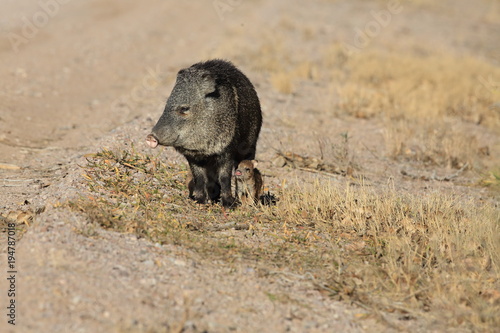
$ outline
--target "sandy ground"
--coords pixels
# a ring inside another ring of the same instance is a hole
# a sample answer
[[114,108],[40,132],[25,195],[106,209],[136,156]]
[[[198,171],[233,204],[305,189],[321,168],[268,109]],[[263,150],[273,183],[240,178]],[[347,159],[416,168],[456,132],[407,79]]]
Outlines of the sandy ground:
[[[278,272],[263,275],[243,261],[238,269],[204,259],[179,247],[155,245],[128,235],[98,230],[99,239],[86,237],[78,232],[85,224],[84,218],[52,207],[78,193],[82,187],[78,164],[83,162],[83,155],[104,147],[116,147],[132,143],[145,150],[143,139],[158,117],[179,69],[247,42],[250,47],[272,32],[276,22],[284,18],[312,28],[312,37],[295,41],[296,47],[315,58],[315,45],[337,41],[352,42],[354,29],[370,19],[370,9],[386,7],[383,1],[313,1],[305,7],[300,1],[201,1],[179,2],[162,0],[134,1],[4,1],[0,2],[2,37],[0,42],[0,162],[20,167],[16,170],[0,169],[0,210],[5,213],[28,209],[42,211],[15,249],[18,268],[16,326],[7,325],[3,309],[0,331],[5,332],[289,332],[441,331],[446,329],[424,319],[409,323],[392,324],[373,319],[363,319],[366,311],[353,305],[336,302],[310,289],[308,277]],[[446,10],[444,4],[433,13],[405,12],[396,16],[377,43],[382,46],[397,41],[401,47],[414,48],[418,45],[486,58],[498,57],[498,25],[482,24],[489,6],[467,6],[465,1],[455,1],[452,9]],[[315,148],[314,137],[347,131],[354,136],[376,130],[376,125],[334,119],[303,111],[318,99],[312,86],[303,85],[300,95],[285,97],[273,91],[264,72],[250,69],[243,59],[231,59],[255,82],[263,107],[265,122],[257,155],[269,169],[274,150],[282,145],[294,146],[302,153]],[[266,293],[294,295],[301,302],[272,303]],[[5,251],[2,247],[0,293],[5,292]],[[182,164],[184,159],[167,148],[165,155]],[[384,161],[373,173],[393,168],[392,162]],[[353,142],[354,148],[374,142],[368,138],[365,143]],[[468,9],[467,18],[462,17],[462,8]],[[445,190],[453,184],[438,184]],[[307,129],[314,126],[314,135]],[[366,162],[373,158],[367,153]]]

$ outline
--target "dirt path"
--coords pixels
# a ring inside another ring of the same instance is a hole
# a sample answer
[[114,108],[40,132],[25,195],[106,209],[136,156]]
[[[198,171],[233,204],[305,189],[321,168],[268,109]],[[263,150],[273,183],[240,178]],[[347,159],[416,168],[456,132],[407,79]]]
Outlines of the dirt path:
[[[1,332],[295,332],[424,331],[444,329],[426,322],[425,318],[400,326],[392,324],[398,319],[388,314],[385,321],[368,315],[364,308],[335,301],[310,287],[314,281],[310,276],[271,270],[262,273],[244,261],[228,266],[172,245],[151,244],[134,236],[101,230],[87,230],[85,217],[52,207],[82,191],[79,165],[84,154],[94,152],[100,147],[116,147],[134,142],[142,151],[143,138],[158,116],[178,70],[202,59],[227,54],[231,57],[241,45],[257,45],[261,39],[272,38],[269,28],[279,21],[282,29],[303,37],[299,40],[283,41],[283,50],[303,45],[304,58],[317,59],[319,47],[335,40],[352,41],[353,29],[370,19],[371,4],[361,10],[362,2],[339,1],[336,7],[325,1],[312,2],[310,8],[303,9],[302,3],[230,1],[182,2],[161,0],[135,1],[47,1],[52,7],[25,0],[1,2],[3,36],[0,43],[0,164],[0,212],[28,210],[42,212],[17,245],[18,279],[17,326],[7,325],[3,310],[0,325]],[[316,138],[330,132],[371,133],[378,138],[377,126],[333,119],[310,111],[312,103],[318,103],[317,86],[304,84],[299,92],[289,96],[272,91],[265,69],[260,70],[237,58],[238,65],[256,83],[265,113],[265,123],[260,143],[260,157],[268,168],[276,148],[287,144],[306,151],[317,146]],[[428,17],[429,23],[418,25],[415,15],[393,16],[393,23],[379,43],[383,47],[396,41],[410,50],[422,40],[428,45],[490,59],[496,51],[492,46],[498,25],[484,32],[482,25],[476,26],[478,17],[483,18],[488,7],[478,6],[460,26],[460,12],[453,12],[449,19],[441,7]],[[2,248],[0,293],[7,289],[4,278],[5,254]],[[395,165],[385,161],[370,172],[382,174]],[[286,113],[291,103],[297,103],[302,111]],[[184,164],[182,157],[166,151],[171,160]],[[467,43],[475,40],[485,46],[478,51]],[[268,51],[260,49],[244,56],[258,57]],[[366,161],[375,160],[368,146]],[[293,32],[297,25],[304,29],[303,33]],[[435,185],[447,189],[453,185]],[[276,294],[283,299],[275,303]],[[355,141],[361,148],[367,144]],[[312,134],[307,126],[315,126]]]

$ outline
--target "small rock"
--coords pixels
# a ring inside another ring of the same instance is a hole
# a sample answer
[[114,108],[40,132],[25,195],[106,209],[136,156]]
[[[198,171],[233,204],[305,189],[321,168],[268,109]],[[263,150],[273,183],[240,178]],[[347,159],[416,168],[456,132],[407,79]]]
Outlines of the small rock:
[[181,267],[185,267],[187,265],[185,261],[178,259],[171,259],[171,260],[173,263],[174,264]]
[[277,167],[282,167],[286,165],[286,160],[283,156],[279,155],[274,159],[272,160],[272,164]]
[[14,70],[14,75],[19,77],[26,78],[27,76],[27,74],[26,69],[22,68],[16,68],[15,72]]
[[145,279],[147,278],[139,280],[139,283],[146,286],[155,286],[157,284],[157,280],[154,278]]
[[93,109],[97,108],[100,104],[100,101],[97,99],[93,99],[89,104],[90,108]]

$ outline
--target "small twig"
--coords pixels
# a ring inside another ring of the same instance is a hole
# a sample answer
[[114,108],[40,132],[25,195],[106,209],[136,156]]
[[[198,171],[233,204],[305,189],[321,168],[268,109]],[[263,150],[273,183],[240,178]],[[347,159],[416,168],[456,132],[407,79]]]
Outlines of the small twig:
[[0,179],[0,181],[7,182],[13,182],[28,181],[34,181],[34,179]]
[[210,231],[220,231],[227,230],[233,228],[236,230],[249,230],[250,226],[249,224],[232,222],[225,223],[225,224],[209,227],[205,228]]
[[18,166],[17,165],[4,163],[0,163],[0,169],[14,170],[18,170],[22,168]]
[[316,282],[316,280],[311,272],[306,272],[306,273],[302,275],[289,272],[281,271],[271,271],[270,270],[269,275],[288,275],[296,278],[302,280],[311,280],[314,282]]
[[459,176],[464,170],[468,168],[469,164],[465,163],[458,171],[450,175],[441,177],[437,176],[436,176],[435,172],[430,176],[412,174],[405,170],[401,170],[401,174],[405,176],[409,177],[413,179],[420,179],[426,181],[450,181],[455,178]]
[[451,175],[442,177],[434,176],[433,174],[432,180],[443,181],[449,181],[454,178],[458,177],[469,165],[468,163],[465,163],[458,171]]
[[302,167],[297,167],[296,169],[303,171],[314,173],[316,173],[328,176],[339,175],[343,175],[343,173],[341,172],[337,173],[331,172],[327,172],[325,171],[308,168]]
[[374,158],[379,159],[379,156],[378,156],[374,153],[372,149],[369,148],[366,144],[362,143],[362,144],[364,147],[366,149],[372,154]]
[[[479,283],[478,280],[472,279],[462,279],[460,280],[448,281],[442,282],[441,286],[445,286],[452,283],[458,284],[471,283]],[[402,301],[406,301],[420,293],[421,293],[425,292],[434,287],[432,284],[431,286],[424,288],[422,288],[412,293],[405,297]],[[407,309],[403,309],[406,310],[404,311],[411,312],[411,311]]]
[[63,149],[63,148],[51,146],[45,146],[47,147],[41,146],[25,145],[13,142],[9,140],[5,139],[0,139],[0,143],[4,144],[8,146],[15,147],[22,149],[24,149],[30,151],[35,151],[54,150],[58,150]]

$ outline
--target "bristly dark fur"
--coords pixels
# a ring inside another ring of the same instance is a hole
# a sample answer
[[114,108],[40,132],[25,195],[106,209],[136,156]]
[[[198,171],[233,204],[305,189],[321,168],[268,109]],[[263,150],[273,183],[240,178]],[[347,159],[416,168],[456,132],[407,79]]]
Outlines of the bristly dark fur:
[[243,160],[255,158],[256,146],[262,123],[262,117],[259,99],[253,85],[246,76],[229,61],[216,59],[198,63],[179,71],[176,83],[166,104],[164,112],[150,134],[155,137],[160,145],[172,146],[185,156],[190,166],[193,177],[190,196],[198,202],[203,203],[221,198],[224,206],[230,206],[235,202],[231,192],[231,175],[235,167]]

